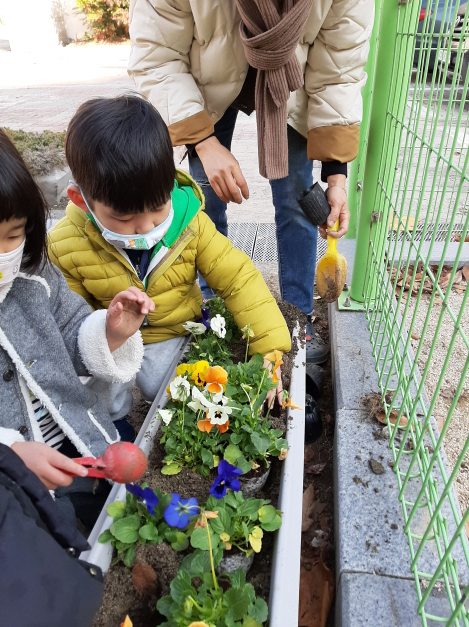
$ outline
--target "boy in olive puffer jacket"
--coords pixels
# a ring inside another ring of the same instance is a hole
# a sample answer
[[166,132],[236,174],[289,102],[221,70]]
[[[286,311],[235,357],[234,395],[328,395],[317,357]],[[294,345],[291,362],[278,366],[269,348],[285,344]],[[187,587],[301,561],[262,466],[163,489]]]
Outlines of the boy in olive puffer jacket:
[[[64,275],[71,289],[82,295],[94,309],[107,308],[115,294],[133,285],[144,292],[155,302],[155,310],[148,315],[142,330],[145,352],[142,366],[135,381],[148,401],[153,400],[166,374],[175,352],[180,347],[187,332],[181,325],[201,318],[202,296],[196,283],[198,271],[224,301],[241,329],[249,323],[255,335],[250,344],[250,354],[290,350],[290,336],[285,322],[260,273],[245,254],[232,246],[228,239],[218,232],[204,211],[204,199],[199,187],[186,173],[175,169],[171,142],[166,125],[152,105],[138,96],[124,96],[112,99],[91,100],[81,106],[69,124],[66,141],[66,154],[74,179],[68,190],[70,201],[66,217],[59,222],[49,235],[49,256]],[[110,397],[110,414],[115,421],[122,418],[131,410],[132,400],[129,384],[111,384]],[[277,392],[281,392],[281,378]]]

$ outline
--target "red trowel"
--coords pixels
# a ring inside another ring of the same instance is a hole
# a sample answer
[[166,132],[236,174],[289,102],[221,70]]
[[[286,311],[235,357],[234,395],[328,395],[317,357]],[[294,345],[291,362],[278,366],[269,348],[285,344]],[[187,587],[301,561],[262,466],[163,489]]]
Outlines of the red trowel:
[[142,476],[146,469],[147,465],[147,458],[145,454],[139,447],[132,443],[128,442],[118,442],[109,446],[105,451],[103,455],[97,458],[90,457],[80,458],[73,458],[75,462],[88,468],[88,477],[103,478],[109,479],[122,484],[135,482]]

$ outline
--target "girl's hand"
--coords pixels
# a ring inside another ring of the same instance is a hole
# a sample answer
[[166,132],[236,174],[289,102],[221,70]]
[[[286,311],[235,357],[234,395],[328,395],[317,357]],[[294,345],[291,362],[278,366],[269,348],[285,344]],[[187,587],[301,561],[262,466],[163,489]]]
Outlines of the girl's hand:
[[43,443],[35,442],[17,442],[10,447],[22,460],[29,470],[35,473],[36,475],[49,490],[55,489],[59,486],[65,487],[70,485],[73,479],[73,475],[84,477],[88,475],[88,470],[62,454],[58,451]]
[[[347,201],[347,196],[345,191],[346,179],[345,175],[334,175],[328,177],[328,184],[331,185],[326,192],[328,201],[331,208],[331,212],[326,223],[319,226],[319,232],[322,238],[326,239],[328,235],[335,238],[341,238],[347,233],[349,225],[350,217]],[[339,223],[339,228],[337,232],[328,230],[327,229],[333,226],[338,219]]]
[[149,312],[153,312],[155,308],[154,302],[149,298],[147,294],[135,287],[131,287],[126,290],[116,295],[108,307],[106,318],[106,336],[111,353],[118,348],[140,328],[144,318]]
[[[284,398],[283,397],[283,387],[281,373],[281,367],[279,364],[275,370],[276,376],[278,380],[276,388],[268,392],[266,400],[268,408],[272,408],[275,401],[275,397],[277,397],[277,400],[280,406],[282,406]],[[268,369],[270,373],[269,378],[273,377],[272,371],[273,367],[272,363],[268,358],[264,357],[264,368]]]

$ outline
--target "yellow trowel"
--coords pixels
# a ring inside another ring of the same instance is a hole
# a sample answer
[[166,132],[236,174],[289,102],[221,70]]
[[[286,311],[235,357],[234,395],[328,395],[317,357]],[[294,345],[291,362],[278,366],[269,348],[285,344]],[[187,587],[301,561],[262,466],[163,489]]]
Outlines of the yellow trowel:
[[[347,270],[347,263],[345,257],[338,252],[337,247],[338,239],[327,235],[327,251],[317,264],[316,273],[316,285],[318,294],[327,302],[331,303],[337,300],[343,289],[346,280]],[[339,222],[337,221],[329,231],[338,231]]]
[[[337,239],[333,237],[327,236],[327,252],[317,264],[316,275],[316,284],[318,293],[326,302],[331,303],[337,300],[343,289],[346,280],[347,268],[346,258],[337,251]],[[307,218],[315,227],[325,223],[330,213],[330,208],[325,193],[318,183],[316,183],[297,197],[297,202]],[[338,221],[327,231],[338,231]]]

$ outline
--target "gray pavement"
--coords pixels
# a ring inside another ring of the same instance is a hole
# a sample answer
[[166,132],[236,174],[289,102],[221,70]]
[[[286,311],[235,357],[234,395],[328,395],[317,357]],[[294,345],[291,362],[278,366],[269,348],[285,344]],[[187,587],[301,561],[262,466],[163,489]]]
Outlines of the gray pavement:
[[[130,46],[126,44],[105,45],[89,44],[85,45],[72,45],[41,56],[16,53],[0,49],[0,126],[38,132],[44,130],[61,131],[66,129],[69,121],[81,103],[93,97],[112,97],[134,89],[133,81],[128,77],[126,69]],[[232,152],[239,161],[250,190],[250,198],[239,205],[231,203],[228,208],[228,221],[235,223],[274,223],[274,213],[269,182],[259,175],[258,166],[255,116],[247,117],[240,113],[233,140]],[[319,177],[320,171],[317,165],[312,172],[316,181]],[[187,159],[180,164],[176,158],[179,167],[188,170]]]

